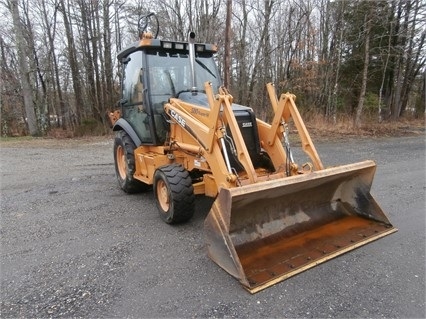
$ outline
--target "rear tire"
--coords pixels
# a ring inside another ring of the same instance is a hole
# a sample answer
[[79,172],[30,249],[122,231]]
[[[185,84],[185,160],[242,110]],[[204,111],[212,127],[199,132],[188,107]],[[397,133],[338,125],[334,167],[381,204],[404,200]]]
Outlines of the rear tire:
[[114,159],[116,175],[119,185],[121,189],[128,193],[136,193],[146,191],[150,188],[150,186],[134,178],[133,176],[135,172],[135,162],[134,151],[136,147],[129,135],[124,131],[117,131],[114,143]]
[[154,193],[158,209],[162,220],[169,224],[181,223],[189,220],[194,215],[195,205],[195,196],[191,178],[188,171],[180,165],[176,164],[171,164],[157,169],[154,175]]

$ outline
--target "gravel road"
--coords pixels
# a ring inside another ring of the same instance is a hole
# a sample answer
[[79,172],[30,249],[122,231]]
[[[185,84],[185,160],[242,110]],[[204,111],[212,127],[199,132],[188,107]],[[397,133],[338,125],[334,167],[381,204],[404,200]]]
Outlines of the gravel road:
[[239,283],[218,267],[207,257],[203,240],[203,223],[212,201],[202,197],[197,197],[195,217],[187,224],[172,226],[163,223],[158,216],[152,192],[127,196],[118,187],[114,173],[111,139],[104,138],[73,140],[1,141],[1,262],[1,318],[58,318],[62,317],[109,318],[211,317],[224,318],[425,318],[425,135],[410,137],[363,139],[316,142],[317,150],[326,166],[351,163],[372,158],[378,165],[372,193],[393,224],[400,230],[396,233],[346,254],[253,295],[245,291]]

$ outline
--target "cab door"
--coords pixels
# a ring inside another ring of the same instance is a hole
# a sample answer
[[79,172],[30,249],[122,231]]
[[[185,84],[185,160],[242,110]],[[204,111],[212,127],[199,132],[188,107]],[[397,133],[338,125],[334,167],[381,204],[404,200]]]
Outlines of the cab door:
[[122,117],[127,121],[137,134],[143,144],[153,144],[153,128],[148,99],[147,98],[147,91],[144,79],[143,54],[143,51],[136,51],[122,59],[123,70],[122,95],[121,103],[122,109]]

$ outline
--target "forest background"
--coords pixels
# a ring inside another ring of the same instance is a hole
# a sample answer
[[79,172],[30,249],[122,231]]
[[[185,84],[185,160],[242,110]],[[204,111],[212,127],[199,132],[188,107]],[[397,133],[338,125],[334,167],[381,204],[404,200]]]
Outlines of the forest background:
[[120,93],[120,73],[116,54],[138,38],[137,24],[139,17],[150,12],[155,12],[159,21],[159,38],[170,40],[185,40],[189,31],[195,31],[198,41],[218,44],[217,62],[224,81],[237,103],[252,107],[261,119],[268,120],[271,116],[271,108],[266,92],[265,83],[274,82],[278,94],[289,91],[296,94],[298,107],[307,121],[317,119],[332,128],[347,122],[356,130],[369,123],[375,123],[380,126],[418,118],[424,123],[425,112],[426,60],[425,38],[426,32],[426,2],[421,0],[355,1],[299,0],[167,0],[145,1],[105,0],[0,0],[0,82],[1,136],[45,135],[53,131],[69,132],[70,136],[85,134],[104,134],[110,131],[105,113],[116,108]]

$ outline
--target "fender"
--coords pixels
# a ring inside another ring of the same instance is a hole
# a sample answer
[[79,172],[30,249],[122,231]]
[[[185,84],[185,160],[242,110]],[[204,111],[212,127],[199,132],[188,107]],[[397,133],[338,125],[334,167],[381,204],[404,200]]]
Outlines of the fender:
[[115,123],[113,127],[113,131],[116,131],[123,130],[129,135],[136,147],[139,147],[142,143],[140,139],[135,131],[132,127],[125,119],[121,118],[115,122]]

